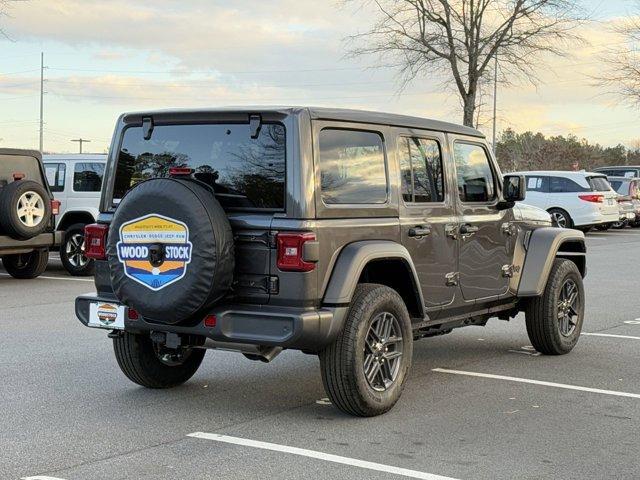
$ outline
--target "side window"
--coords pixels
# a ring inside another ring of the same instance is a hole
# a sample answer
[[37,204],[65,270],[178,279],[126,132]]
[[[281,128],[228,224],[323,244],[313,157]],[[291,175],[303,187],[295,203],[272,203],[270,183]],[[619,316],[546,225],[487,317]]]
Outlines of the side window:
[[534,176],[526,176],[527,183],[526,186],[527,191],[542,192],[548,192],[548,177]]
[[560,193],[579,192],[590,191],[590,189],[582,186],[570,179],[563,177],[550,177],[550,185],[549,189],[551,193]]
[[60,192],[64,191],[65,183],[66,165],[63,163],[46,163],[45,166],[45,173],[47,181],[52,192]]
[[321,190],[322,198],[325,204],[378,204],[385,203],[387,199],[387,181],[383,141],[381,134],[374,132],[328,128],[321,131],[319,137],[319,163],[321,175]]
[[457,172],[457,180],[460,199],[464,202],[488,202],[494,199],[496,194],[494,176],[487,153],[483,147],[478,145],[459,142],[454,142],[454,154]]
[[73,189],[77,192],[99,192],[101,189],[105,166],[101,163],[85,162],[80,162],[75,164],[73,182]]
[[438,142],[430,139],[402,137],[399,141],[399,151],[402,185],[402,195],[405,202],[413,203],[444,202],[444,184],[441,151]]

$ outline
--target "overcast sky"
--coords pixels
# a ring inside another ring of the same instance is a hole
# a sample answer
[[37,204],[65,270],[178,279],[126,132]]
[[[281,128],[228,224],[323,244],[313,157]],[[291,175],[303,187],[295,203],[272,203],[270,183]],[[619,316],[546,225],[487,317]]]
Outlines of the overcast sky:
[[[78,146],[69,140],[80,137],[92,140],[85,150],[100,152],[106,150],[117,116],[124,111],[152,108],[238,105],[243,104],[284,104],[334,106],[396,112],[458,122],[462,121],[458,98],[444,88],[440,79],[424,76],[400,93],[394,71],[368,69],[374,61],[345,59],[344,36],[365,29],[371,22],[370,11],[341,7],[336,0],[265,0],[261,1],[179,0],[130,1],[124,0],[32,0],[15,4],[8,17],[0,17],[0,26],[12,40],[0,40],[0,146],[30,148],[38,146],[39,71],[41,50],[45,52],[45,151],[74,152]],[[544,83],[536,87],[521,83],[498,91],[498,129],[534,130],[550,134],[574,134],[605,145],[628,144],[639,138],[640,109],[621,103],[588,80],[603,68],[599,57],[608,46],[621,42],[607,28],[621,17],[633,12],[634,0],[584,0],[585,7],[593,13],[593,20],[582,29],[590,44],[576,49],[569,58],[548,60],[540,75]],[[482,131],[491,136],[491,115],[488,109]],[[491,103],[491,92],[486,92],[486,102]]]

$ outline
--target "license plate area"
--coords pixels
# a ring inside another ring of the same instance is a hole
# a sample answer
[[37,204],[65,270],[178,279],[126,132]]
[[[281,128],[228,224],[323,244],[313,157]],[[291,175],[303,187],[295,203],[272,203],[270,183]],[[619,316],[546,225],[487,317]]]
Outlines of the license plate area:
[[90,304],[89,321],[88,326],[113,330],[124,330],[125,306],[107,302],[93,302]]

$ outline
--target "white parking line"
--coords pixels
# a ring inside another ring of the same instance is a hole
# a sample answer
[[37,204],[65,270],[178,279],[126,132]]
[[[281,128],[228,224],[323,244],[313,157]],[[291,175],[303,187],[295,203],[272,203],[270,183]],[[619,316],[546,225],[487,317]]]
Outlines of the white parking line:
[[481,373],[446,369],[440,368],[431,369],[436,372],[485,378],[531,384],[571,390],[575,390],[608,395],[640,399],[640,394],[600,389],[550,382],[536,380],[517,377]]
[[582,332],[580,336],[592,336],[605,337],[618,338],[631,339],[640,340],[640,337],[636,336],[632,336],[615,334],[595,333],[586,333]]
[[196,432],[186,435],[191,437],[244,446],[261,449],[297,455],[340,464],[348,465],[407,477],[428,480],[456,480],[451,477],[443,476],[412,470],[371,462],[305,449],[283,445],[211,433]]
[[57,477],[41,476],[32,476],[30,477],[22,477],[22,479],[20,480],[65,480]]
[[[92,279],[70,278],[64,277],[40,276],[35,279],[41,279],[60,280],[71,281],[90,282],[94,282],[94,280]],[[0,276],[10,277],[12,276],[6,273],[0,273]]]

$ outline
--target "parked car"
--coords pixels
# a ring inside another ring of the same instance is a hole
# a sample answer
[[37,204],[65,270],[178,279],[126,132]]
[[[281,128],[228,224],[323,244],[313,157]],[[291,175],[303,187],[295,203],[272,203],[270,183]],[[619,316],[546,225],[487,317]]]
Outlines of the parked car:
[[36,278],[44,272],[47,266],[49,249],[60,244],[61,236],[55,229],[55,216],[58,212],[59,205],[53,198],[46,181],[40,152],[35,151],[1,148],[0,153],[0,258],[5,269],[13,278],[28,279]]
[[613,189],[619,194],[618,201],[625,206],[625,213],[629,214],[626,219],[628,224],[633,227],[640,227],[640,178],[618,177],[607,177]]
[[640,165],[624,165],[620,166],[613,166],[599,167],[594,169],[592,171],[604,174],[608,176],[621,177],[629,178],[630,177],[640,177]]
[[187,381],[197,370],[208,347],[234,350],[253,360],[270,361],[286,347],[319,356],[324,386],[334,406],[352,415],[371,416],[389,411],[399,398],[411,366],[414,339],[444,334],[465,325],[485,325],[492,316],[507,320],[524,310],[530,342],[538,351],[552,355],[567,354],[579,340],[584,314],[585,241],[583,232],[552,227],[549,217],[537,210],[530,219],[526,207],[512,208],[525,197],[524,176],[502,175],[483,134],[471,128],[412,117],[350,110],[251,107],[242,109],[155,111],[123,115],[118,121],[113,144],[121,146],[109,154],[98,223],[86,227],[87,255],[96,260],[95,293],[76,298],[76,315],[85,326],[109,330],[119,367],[131,381],[149,388],[171,388]]
[[617,194],[610,186],[605,175],[581,171],[530,171],[515,173],[525,175],[527,183],[527,194],[526,203],[544,209],[552,215],[557,226],[565,228],[575,228],[588,232],[592,227],[605,224],[610,225],[620,220],[620,214],[617,199]]
[[71,154],[69,155],[44,155],[43,160],[49,185],[56,198],[61,204],[56,229],[63,232],[63,239],[60,248],[60,256],[63,266],[71,275],[80,276],[93,274],[94,267],[92,260],[85,256],[84,227],[96,221],[101,190],[107,156],[98,154]]

